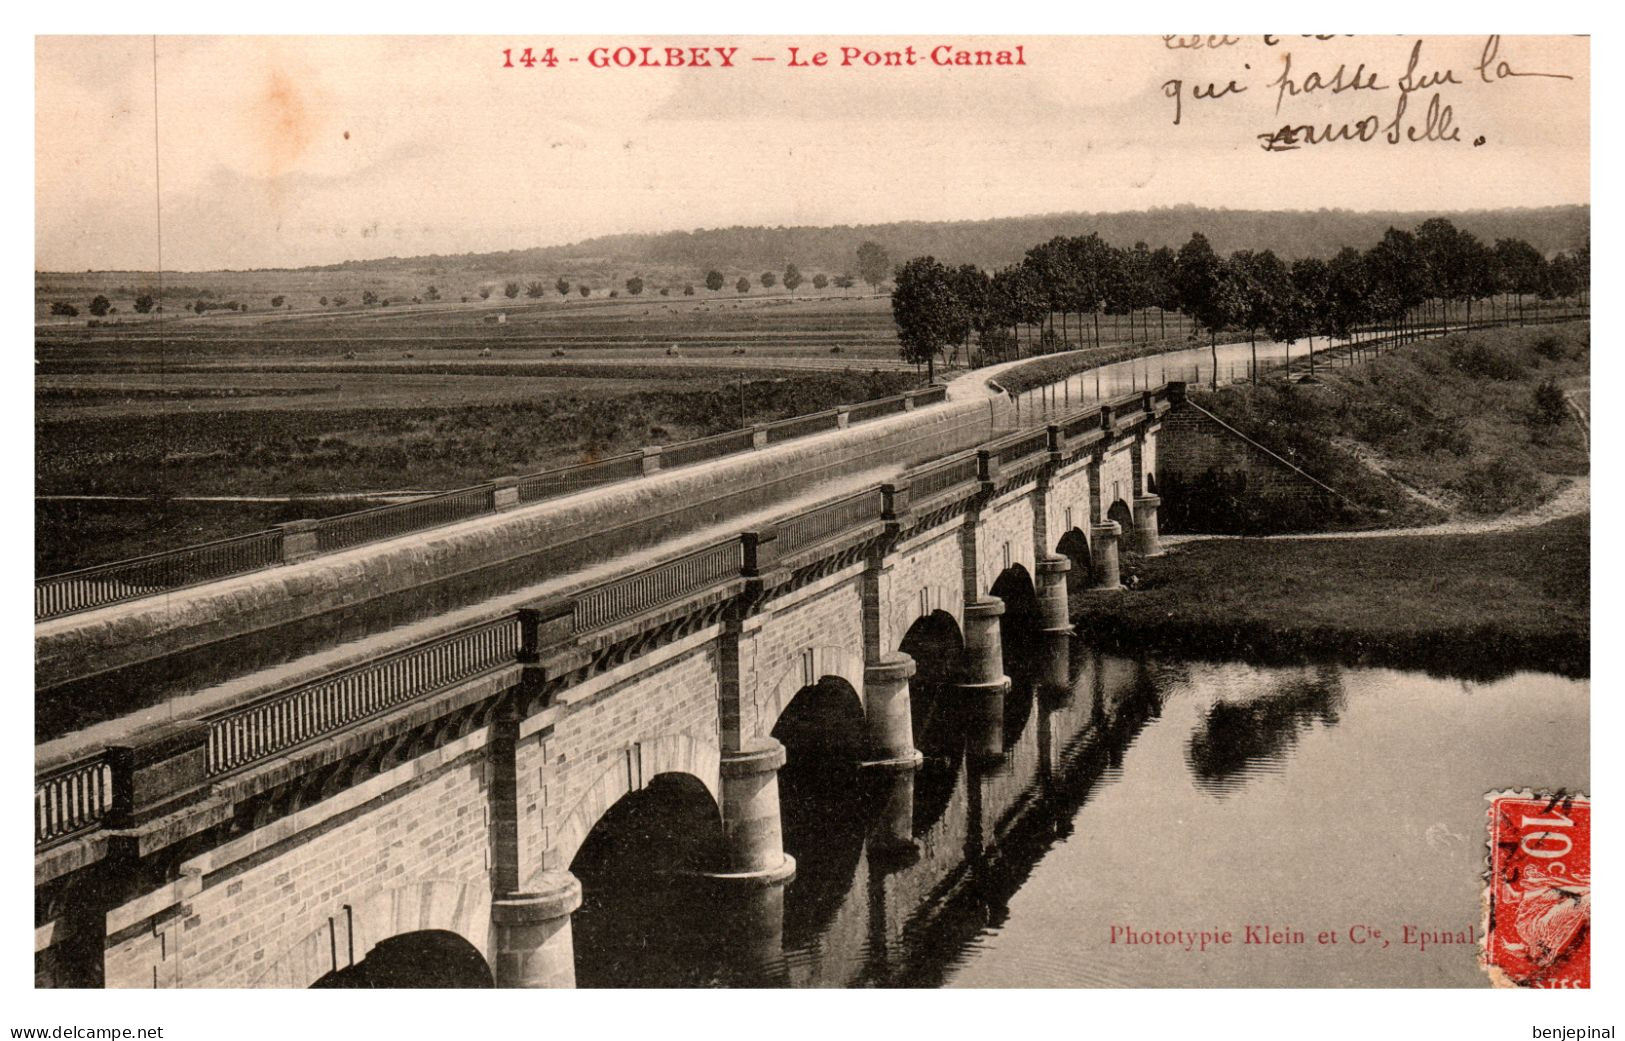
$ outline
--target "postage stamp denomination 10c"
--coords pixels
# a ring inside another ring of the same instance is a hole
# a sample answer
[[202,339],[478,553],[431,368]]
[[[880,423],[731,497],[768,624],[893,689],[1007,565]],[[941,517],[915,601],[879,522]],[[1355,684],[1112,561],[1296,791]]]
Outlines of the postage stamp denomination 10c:
[[1590,799],[1563,793],[1539,795],[1526,791],[1490,793],[1488,875],[1485,898],[1484,965],[1495,985],[1569,989],[1590,987]]

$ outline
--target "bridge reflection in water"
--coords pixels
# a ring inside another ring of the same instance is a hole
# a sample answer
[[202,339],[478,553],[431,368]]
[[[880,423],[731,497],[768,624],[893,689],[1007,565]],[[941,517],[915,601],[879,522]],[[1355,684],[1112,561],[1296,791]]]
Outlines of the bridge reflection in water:
[[859,749],[843,736],[857,733],[862,714],[854,690],[834,678],[798,692],[774,731],[789,756],[779,778],[784,847],[798,865],[790,884],[720,893],[696,873],[720,823],[701,786],[673,776],[628,797],[598,824],[569,869],[583,885],[584,902],[573,918],[577,985],[590,986],[932,986],[940,984],[956,953],[992,922],[1048,849],[1065,837],[1077,809],[1120,767],[1123,752],[1160,709],[1160,696],[1145,667],[1084,652],[1069,634],[1043,632],[1029,585],[1009,591],[1004,641],[1010,688],[994,712],[983,697],[967,697],[939,663],[957,661],[958,629],[946,615],[917,621],[904,646],[922,666],[913,683],[914,733],[925,760],[917,770],[860,768]]

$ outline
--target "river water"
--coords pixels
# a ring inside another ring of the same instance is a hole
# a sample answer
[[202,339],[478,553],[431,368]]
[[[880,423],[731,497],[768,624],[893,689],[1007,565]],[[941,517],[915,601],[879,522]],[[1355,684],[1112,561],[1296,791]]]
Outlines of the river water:
[[[1069,641],[1070,683],[1037,683],[1035,656],[1006,658],[1014,683],[991,741],[955,705],[953,688],[916,691],[916,738],[928,760],[914,773],[873,775],[792,753],[780,779],[786,845],[800,869],[788,887],[759,894],[711,894],[688,883],[606,882],[583,866],[589,902],[576,916],[577,975],[581,986],[1484,986],[1488,981],[1475,963],[1486,849],[1486,792],[1519,787],[1588,791],[1588,682],[1527,672],[1485,684],[1393,670],[1330,666],[1276,667],[1105,657]],[[1179,931],[1230,935],[1229,943],[1130,943],[1128,937]]]
[[[1218,345],[1216,349],[1203,345],[1099,366],[1017,396],[1018,426],[1056,418],[1071,410],[1157,387],[1169,381],[1184,381],[1198,387],[1212,384],[1216,371],[1219,385],[1248,379],[1256,359],[1258,372],[1290,362],[1293,377],[1309,374],[1311,340],[1304,338],[1288,343],[1260,341],[1255,344],[1244,342]],[[1316,370],[1326,366],[1348,366],[1352,360],[1340,340],[1336,345],[1323,336],[1312,340]],[[1328,354],[1335,345],[1339,353]]]

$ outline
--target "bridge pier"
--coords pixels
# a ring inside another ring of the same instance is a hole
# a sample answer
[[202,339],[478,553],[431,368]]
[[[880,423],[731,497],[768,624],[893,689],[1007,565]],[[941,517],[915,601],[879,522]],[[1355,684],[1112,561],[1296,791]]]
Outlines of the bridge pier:
[[1065,556],[1042,556],[1036,562],[1036,593],[1044,633],[1071,633],[1067,583],[1067,576],[1072,564]]
[[869,793],[873,800],[873,814],[866,840],[867,853],[872,864],[882,865],[888,870],[895,870],[913,863],[919,857],[920,848],[913,834],[915,774],[913,770],[890,770],[871,774],[866,780],[872,786]]
[[738,889],[718,894],[714,904],[716,934],[726,951],[726,965],[747,985],[770,985],[783,982],[783,944],[785,885],[773,884]]
[[795,860],[784,852],[777,773],[787,760],[783,744],[770,737],[756,737],[743,748],[722,752],[720,767],[723,844],[721,869],[709,876],[720,881],[735,881],[771,887],[789,881],[795,874]]
[[1133,511],[1136,528],[1137,549],[1143,556],[1158,556],[1164,553],[1160,543],[1159,519],[1160,496],[1148,494],[1135,497]]
[[1011,683],[1003,667],[1000,620],[1005,608],[1001,598],[987,597],[967,603],[964,610],[964,667],[959,689],[966,704],[965,717],[968,723],[967,750],[973,756],[997,759],[1004,755],[1003,738],[1004,699]]
[[1106,520],[1093,525],[1092,554],[1096,572],[1094,590],[1117,590],[1121,588],[1118,548],[1118,543],[1121,530],[1117,521]]
[[574,988],[575,976],[571,915],[583,901],[579,881],[567,871],[544,872],[535,891],[498,896],[491,905],[493,967],[496,986],[512,988]]
[[1049,631],[1044,634],[1042,658],[1038,672],[1040,701],[1041,707],[1046,705],[1055,708],[1066,707],[1072,699],[1071,652],[1071,631]]
[[915,663],[908,654],[899,654],[866,666],[864,676],[865,725],[863,766],[913,770],[924,758],[913,744],[910,678],[915,672]]

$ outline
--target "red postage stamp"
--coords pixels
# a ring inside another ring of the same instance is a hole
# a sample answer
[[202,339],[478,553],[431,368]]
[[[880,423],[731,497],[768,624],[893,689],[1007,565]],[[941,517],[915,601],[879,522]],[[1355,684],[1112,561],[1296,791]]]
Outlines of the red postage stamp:
[[1484,965],[1495,985],[1562,989],[1589,988],[1590,920],[1590,831],[1589,798],[1562,793],[1536,796],[1528,791],[1491,793],[1489,816],[1489,874],[1485,900]]

